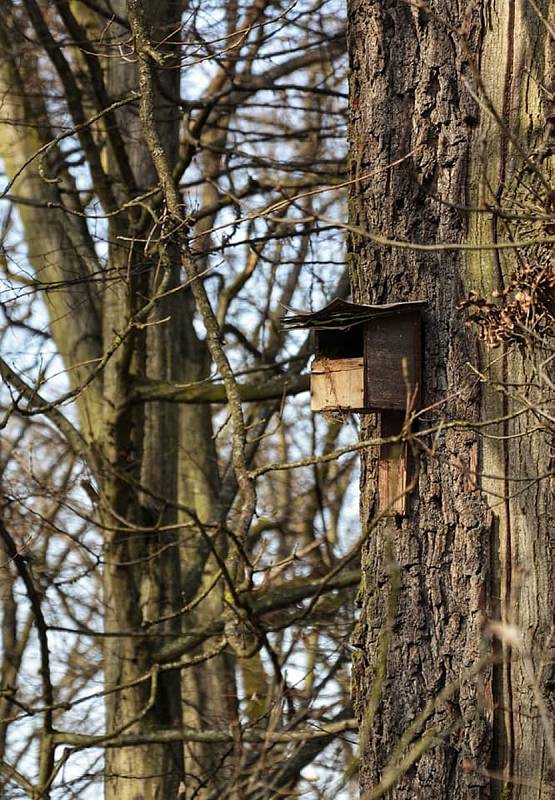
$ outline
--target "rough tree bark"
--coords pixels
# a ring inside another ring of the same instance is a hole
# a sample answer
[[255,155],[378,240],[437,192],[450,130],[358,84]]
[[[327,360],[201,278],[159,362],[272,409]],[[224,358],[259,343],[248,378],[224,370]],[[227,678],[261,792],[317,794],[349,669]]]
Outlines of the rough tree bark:
[[[554,614],[553,499],[547,482],[532,479],[549,473],[549,448],[544,432],[504,439],[532,428],[530,415],[524,414],[486,429],[500,438],[484,438],[467,427],[445,430],[435,438],[432,451],[417,453],[419,475],[406,518],[384,520],[365,546],[360,623],[355,641],[354,698],[361,725],[361,785],[365,797],[376,797],[380,786],[390,798],[549,798],[555,792],[547,750],[551,731],[542,723],[531,684],[530,665],[538,677]],[[553,64],[548,25],[549,3],[485,0],[472,4],[442,0],[413,4],[398,0],[351,0],[349,9],[351,170],[350,267],[355,300],[368,303],[427,298],[424,339],[424,406],[431,406],[418,423],[422,428],[443,420],[496,420],[522,407],[516,395],[532,374],[527,361],[512,348],[481,349],[457,307],[471,289],[488,292],[501,288],[516,263],[515,251],[433,249],[417,251],[381,245],[363,232],[426,245],[449,243],[477,244],[523,238],[516,227],[505,226],[494,214],[472,208],[514,203],[516,185],[533,185],[541,207],[546,190],[524,158],[545,149]],[[365,525],[375,513],[376,462],[367,454],[362,467],[362,518]],[[519,626],[523,643],[511,652],[508,643],[491,638],[487,622],[498,619]],[[443,689],[449,694],[402,739],[413,720]],[[399,766],[417,740],[421,755]],[[543,155],[535,161],[545,175],[549,164]],[[492,655],[492,662],[478,671],[479,659]],[[528,257],[542,257],[540,248],[524,250]],[[481,383],[469,363],[486,377]],[[495,386],[510,383],[508,394]]]

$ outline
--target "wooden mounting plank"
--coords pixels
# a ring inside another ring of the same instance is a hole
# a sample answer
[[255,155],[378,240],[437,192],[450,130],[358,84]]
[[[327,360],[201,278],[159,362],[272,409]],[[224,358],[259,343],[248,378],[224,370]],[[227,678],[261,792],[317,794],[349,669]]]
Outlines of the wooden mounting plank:
[[[385,513],[390,516],[400,515],[406,516],[408,508],[408,500],[407,487],[409,483],[409,454],[407,443],[396,443],[381,444],[379,456],[378,475],[378,509],[380,513]],[[381,437],[396,436],[401,432],[404,420],[404,414],[396,411],[381,411]]]

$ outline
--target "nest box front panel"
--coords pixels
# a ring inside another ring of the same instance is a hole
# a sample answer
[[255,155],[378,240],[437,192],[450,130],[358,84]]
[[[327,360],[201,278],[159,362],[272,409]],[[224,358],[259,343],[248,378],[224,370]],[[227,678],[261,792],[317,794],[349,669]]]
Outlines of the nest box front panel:
[[416,390],[416,395],[413,400],[414,407],[418,407],[421,382],[421,323],[419,310],[377,318],[365,323],[364,338],[365,386],[365,407],[378,410],[405,410],[407,403],[407,395],[412,396]]
[[341,410],[362,411],[364,407],[364,362],[363,357],[351,358],[331,358],[320,356],[313,363],[311,373],[311,411],[328,411]]

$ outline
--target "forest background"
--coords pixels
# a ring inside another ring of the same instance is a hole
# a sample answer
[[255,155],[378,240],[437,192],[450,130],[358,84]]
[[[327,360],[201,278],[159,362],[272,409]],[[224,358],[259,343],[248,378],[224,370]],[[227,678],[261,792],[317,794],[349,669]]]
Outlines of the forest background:
[[[2,160],[2,426],[0,786],[5,797],[207,798],[355,795],[358,772],[364,798],[443,798],[550,798],[555,750],[551,712],[555,647],[553,628],[553,246],[554,10],[548,1],[469,2],[382,0],[227,3],[124,0],[12,0],[0,18],[0,156]],[[401,428],[392,436],[415,464],[406,516],[379,512],[375,491],[382,430],[375,414],[312,416],[308,400],[311,337],[283,329],[283,317],[292,306],[313,309],[351,292],[357,302],[427,299],[422,410],[408,400]],[[362,470],[359,525],[356,483],[360,454]]]

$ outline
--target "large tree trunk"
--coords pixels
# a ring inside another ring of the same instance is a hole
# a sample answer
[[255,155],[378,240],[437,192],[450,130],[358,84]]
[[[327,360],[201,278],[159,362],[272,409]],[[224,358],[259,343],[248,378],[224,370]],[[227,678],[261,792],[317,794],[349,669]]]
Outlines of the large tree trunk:
[[[553,796],[547,741],[552,732],[544,730],[531,685],[531,663],[539,678],[542,654],[553,620],[553,502],[544,479],[529,486],[521,481],[549,473],[547,442],[541,433],[512,439],[484,439],[467,426],[443,430],[415,456],[420,469],[407,516],[386,519],[370,534],[363,558],[364,576],[354,675],[354,697],[361,724],[361,784],[368,797],[377,795],[379,785],[390,798],[545,798]],[[486,0],[477,4],[436,0],[419,9],[401,0],[352,0],[349,11],[349,42],[351,61],[351,221],[350,266],[355,299],[366,303],[425,298],[423,405],[431,407],[419,421],[420,428],[457,418],[469,422],[503,417],[524,405],[494,387],[494,381],[517,382],[532,374],[525,359],[506,349],[482,350],[457,307],[471,289],[487,291],[501,287],[516,263],[513,251],[419,251],[381,245],[361,232],[427,245],[507,240],[508,233],[491,214],[468,211],[468,207],[510,203],[509,189],[522,165],[522,154],[540,146],[542,126],[541,88],[546,82],[546,27],[529,3]],[[368,453],[362,467],[362,518],[367,526],[375,514],[376,458]],[[518,625],[524,638],[517,651],[491,636],[490,619]],[[530,414],[487,428],[487,433],[506,437],[532,427]],[[401,738],[420,712],[442,691],[447,695],[419,721],[408,737]],[[486,94],[499,114],[498,121],[488,112]],[[479,670],[479,659],[491,655],[490,663]],[[538,3],[540,12],[547,14],[547,3]],[[469,364],[486,377],[483,384]]]

